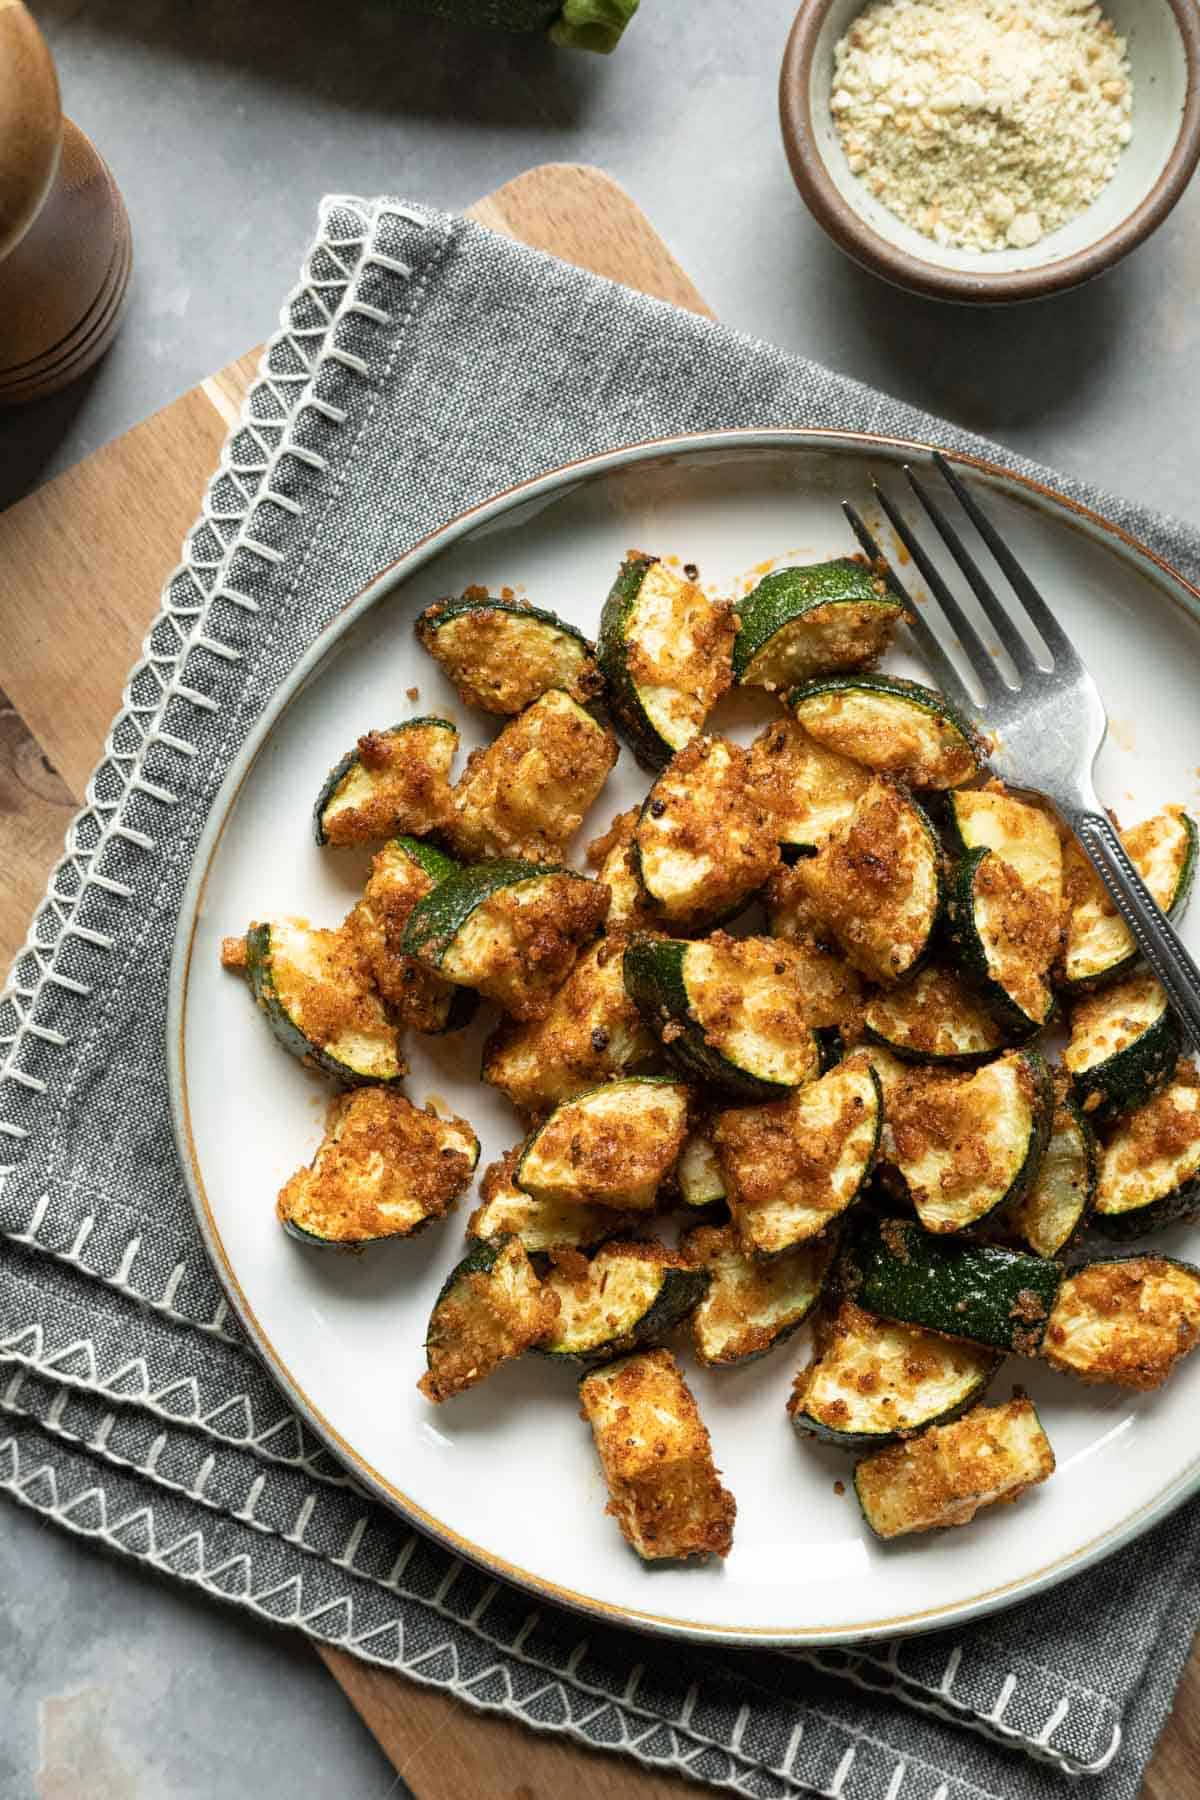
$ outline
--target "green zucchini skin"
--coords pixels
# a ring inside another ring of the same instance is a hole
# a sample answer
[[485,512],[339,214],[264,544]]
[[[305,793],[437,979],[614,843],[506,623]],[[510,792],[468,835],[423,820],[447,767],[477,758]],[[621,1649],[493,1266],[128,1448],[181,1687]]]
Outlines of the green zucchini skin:
[[984,945],[975,926],[975,887],[980,870],[996,853],[984,846],[968,852],[956,866],[951,878],[946,909],[949,943],[961,975],[983,1000],[1000,1028],[1012,1044],[1024,1043],[1045,1027],[1053,1013],[1053,1008],[1040,1020],[1032,1018],[992,976]]
[[[324,848],[329,842],[325,829],[325,812],[341,783],[359,761],[359,754],[357,748],[346,753],[329,771],[315,801],[312,815],[315,843]],[[387,736],[413,728],[440,727],[457,734],[457,728],[448,720],[432,716],[418,716],[388,727],[381,735]]]
[[1171,1076],[1184,1049],[1183,1034],[1178,1019],[1168,1004],[1157,1018],[1136,1039],[1102,1061],[1071,1075],[1075,1100],[1093,1122],[1099,1124],[1111,1122],[1146,1102]]
[[402,0],[402,10],[445,19],[454,24],[518,35],[545,34],[558,46],[604,54],[612,53],[638,8],[639,0]]
[[672,1267],[663,1270],[663,1281],[650,1307],[624,1330],[614,1332],[612,1337],[587,1349],[575,1350],[555,1349],[552,1340],[533,1346],[535,1353],[561,1363],[572,1363],[582,1369],[598,1367],[636,1349],[653,1348],[693,1311],[707,1291],[711,1278],[705,1269]]
[[416,904],[405,926],[401,950],[434,968],[439,968],[453,942],[475,910],[502,888],[542,877],[565,876],[580,880],[588,879],[576,871],[551,864],[537,864],[515,859],[499,859],[476,865],[459,867]]
[[[272,969],[271,924],[254,925],[246,934],[247,957],[246,976],[252,992],[278,1042],[297,1059],[333,1077],[344,1086],[369,1084],[391,1086],[399,1083],[407,1071],[402,1061],[396,1074],[388,1077],[364,1077],[357,1074],[307,1037],[295,1023],[282,1004],[276,990]],[[311,1234],[294,1231],[292,1235],[301,1237],[307,1242],[320,1241]]]
[[419,615],[414,628],[419,639],[434,638],[442,627],[459,618],[481,612],[513,615],[525,621],[534,620],[572,639],[591,654],[593,647],[580,629],[549,610],[490,595],[486,598],[464,595],[439,601]]
[[[741,1068],[710,1043],[693,1013],[686,983],[685,958],[692,945],[686,940],[636,939],[623,954],[623,974],[626,990],[651,1030],[660,1036],[666,1058],[687,1078],[714,1085],[734,1097],[751,1101],[781,1099],[793,1090],[793,1084],[770,1081]],[[672,1032],[664,1034],[664,1026],[672,1026]]]
[[932,1236],[910,1221],[892,1218],[865,1220],[856,1232],[848,1260],[848,1284],[853,1299],[866,1311],[1003,1351],[1036,1355],[1063,1276],[1059,1263],[996,1245]]
[[675,753],[675,747],[662,738],[645,712],[629,673],[625,650],[625,633],[647,572],[659,559],[653,555],[637,554],[623,561],[602,609],[597,642],[597,661],[606,681],[610,707],[639,763],[651,772],[663,768]]
[[736,607],[741,623],[733,649],[733,677],[736,684],[753,683],[755,661],[782,629],[802,619],[805,614],[827,605],[846,604],[877,607],[888,619],[900,618],[903,609],[888,595],[878,592],[877,580],[866,566],[847,557],[812,565],[786,567],[767,574]]
[[502,1250],[512,1239],[514,1234],[501,1234],[494,1238],[473,1240],[467,1252],[447,1275],[440,1287],[431,1310],[430,1320],[461,1279],[477,1273],[490,1274]]
[[[1180,1159],[1185,1166],[1171,1170],[1171,1178],[1176,1185],[1163,1189],[1162,1185],[1154,1198],[1142,1198],[1140,1204],[1112,1207],[1112,1201],[1123,1199],[1120,1188],[1121,1163],[1123,1159],[1122,1126],[1118,1124],[1101,1154],[1096,1202],[1090,1220],[1098,1233],[1117,1242],[1131,1241],[1200,1212],[1200,1155],[1184,1153]],[[1149,1108],[1168,1105],[1178,1111],[1177,1088],[1173,1085],[1163,1095],[1152,1098],[1147,1104]],[[1194,1115],[1196,1133],[1192,1146],[1200,1145],[1200,1116]],[[1145,1179],[1148,1166],[1143,1162],[1137,1172]],[[1112,1180],[1111,1164],[1116,1164],[1116,1192]],[[1194,1097],[1194,1090],[1188,1088],[1188,1097]]]

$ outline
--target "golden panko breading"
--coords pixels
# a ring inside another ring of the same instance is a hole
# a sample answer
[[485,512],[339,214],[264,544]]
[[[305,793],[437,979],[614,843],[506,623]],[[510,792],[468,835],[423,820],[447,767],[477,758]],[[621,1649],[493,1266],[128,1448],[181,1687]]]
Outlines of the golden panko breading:
[[397,1023],[422,1033],[442,1030],[453,986],[400,948],[403,932],[413,908],[436,884],[400,847],[388,845],[375,855],[363,896],[347,917],[345,927],[358,941],[376,989],[392,1010]]
[[604,683],[587,642],[504,589],[493,606],[487,587],[468,587],[462,598],[472,603],[467,609],[454,600],[434,603],[417,619],[416,634],[423,648],[439,663],[464,703],[497,715],[517,715],[550,688],[562,690],[583,704],[599,694]]
[[579,1387],[583,1414],[591,1426],[610,1495],[608,1508],[629,1544],[645,1560],[677,1559],[710,1554],[725,1557],[731,1548],[736,1506],[733,1496],[721,1486],[708,1433],[686,1382],[671,1352],[659,1350],[636,1354],[587,1376]]
[[503,729],[490,745],[473,753],[452,795],[447,835],[455,851],[467,861],[510,857],[557,862],[599,793],[618,755],[617,738],[566,694],[553,689],[543,695]]
[[675,755],[656,782],[634,830],[634,852],[641,883],[662,925],[700,928],[730,916],[762,887],[780,860],[774,824],[751,779],[748,752],[720,737],[699,737]]
[[367,844],[405,833],[419,836],[442,829],[448,821],[450,805],[449,777],[459,733],[446,722],[426,723],[418,720],[398,729],[368,732],[357,740],[356,759],[322,809],[321,822],[325,840],[334,845]]
[[1053,1472],[1056,1460],[1031,1401],[1020,1399],[995,1407],[977,1407],[957,1421],[883,1450],[855,1466],[855,1487],[867,1521],[878,1536],[889,1538],[968,1523],[983,1506],[1012,1502]]
[[478,1245],[449,1276],[431,1316],[426,1342],[428,1369],[417,1385],[426,1398],[438,1404],[486,1379],[503,1362],[516,1357],[551,1331],[559,1312],[559,1299],[542,1286],[519,1239],[513,1237],[496,1245]]
[[573,966],[581,947],[594,937],[604,922],[609,904],[609,891],[603,884],[566,873],[501,886],[479,905],[439,965],[445,977],[491,998],[516,1020],[543,1018]]
[[1042,1343],[1042,1356],[1053,1367],[1088,1381],[1144,1390],[1154,1389],[1163,1384],[1176,1362],[1200,1344],[1200,1278],[1189,1268],[1166,1258],[1145,1256],[1094,1262],[1064,1277]]

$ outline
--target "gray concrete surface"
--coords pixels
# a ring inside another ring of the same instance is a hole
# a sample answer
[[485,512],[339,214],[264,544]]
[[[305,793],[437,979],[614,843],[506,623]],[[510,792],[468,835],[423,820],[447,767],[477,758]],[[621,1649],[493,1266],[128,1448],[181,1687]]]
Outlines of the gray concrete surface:
[[[94,449],[269,333],[313,226],[323,191],[394,192],[457,208],[540,160],[587,160],[610,170],[642,204],[722,318],[952,416],[1044,460],[1177,513],[1196,512],[1200,343],[1200,186],[1156,239],[1106,282],[1054,302],[1004,314],[952,311],[887,290],[846,262],[807,217],[791,186],[778,137],[774,81],[795,0],[647,0],[618,55],[607,61],[557,53],[540,43],[479,37],[401,15],[392,0],[41,0],[33,2],[58,58],[66,108],[108,156],[129,204],[135,238],[135,287],[123,335],[101,369],[57,400],[0,420],[0,506]],[[381,1796],[398,1790],[384,1761],[305,1647],[103,1557],[7,1506],[0,1513],[0,1711],[0,1800],[201,1800]]]

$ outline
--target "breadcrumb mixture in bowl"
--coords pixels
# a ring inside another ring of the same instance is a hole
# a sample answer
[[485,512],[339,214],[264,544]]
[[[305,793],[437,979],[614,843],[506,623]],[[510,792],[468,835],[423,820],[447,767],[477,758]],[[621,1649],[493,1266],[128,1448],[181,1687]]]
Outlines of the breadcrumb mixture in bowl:
[[780,104],[784,143],[795,182],[817,221],[853,259],[893,283],[936,298],[987,303],[1038,298],[1079,285],[1111,268],[1162,224],[1186,187],[1200,157],[1200,15],[1193,0],[804,0],[793,26],[781,69]]

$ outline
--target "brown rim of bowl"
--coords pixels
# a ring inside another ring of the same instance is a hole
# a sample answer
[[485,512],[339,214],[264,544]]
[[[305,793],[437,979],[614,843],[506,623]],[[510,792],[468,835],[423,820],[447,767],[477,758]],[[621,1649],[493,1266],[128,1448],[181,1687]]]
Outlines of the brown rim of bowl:
[[984,305],[1033,300],[1065,291],[1103,274],[1161,226],[1184,191],[1200,158],[1200,17],[1194,0],[1167,0],[1181,35],[1187,68],[1187,88],[1179,129],[1167,163],[1151,191],[1114,229],[1092,245],[1040,268],[989,275],[946,269],[905,252],[881,237],[841,196],[816,145],[810,102],[810,73],[818,36],[833,0],[804,0],[791,29],[781,67],[779,97],[782,132],[794,182],[816,220],[847,255],[864,267],[896,285],[931,298]]

